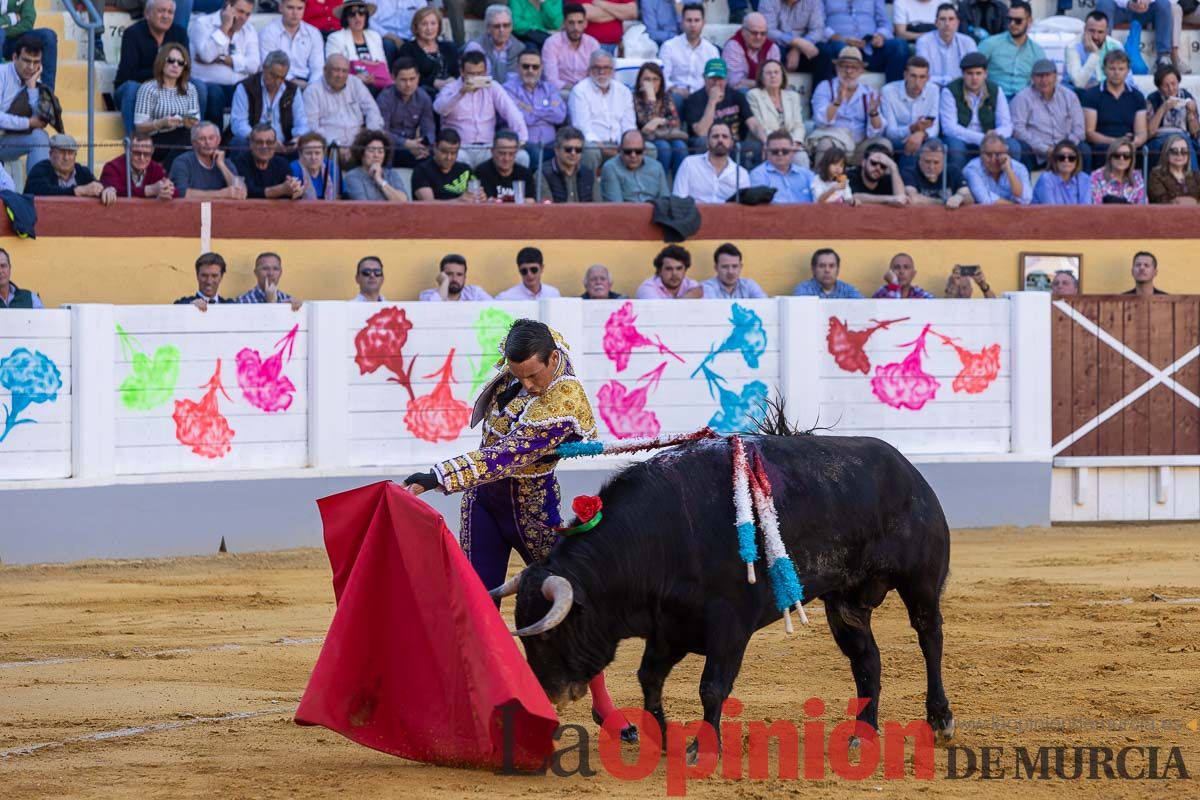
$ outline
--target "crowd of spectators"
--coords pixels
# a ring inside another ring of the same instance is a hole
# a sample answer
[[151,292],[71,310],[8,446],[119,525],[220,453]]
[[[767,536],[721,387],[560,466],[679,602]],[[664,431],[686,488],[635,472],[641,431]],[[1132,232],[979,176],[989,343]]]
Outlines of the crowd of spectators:
[[[747,274],[742,252],[735,244],[726,242],[713,250],[711,277],[693,276],[691,251],[679,244],[665,245],[652,260],[653,271],[637,287],[632,296],[638,299],[764,299],[770,296]],[[493,295],[470,281],[466,257],[452,252],[441,258],[429,288],[421,291],[416,300],[427,302],[549,300],[572,295],[546,282],[548,271],[543,251],[528,245],[517,252],[515,262],[517,282]],[[302,301],[282,289],[283,259],[277,252],[263,252],[256,257],[253,270],[254,287],[237,296],[222,296],[220,287],[228,265],[219,253],[208,252],[195,261],[196,290],[175,300],[175,304],[190,304],[205,312],[210,305],[257,303],[289,303],[297,310]],[[916,283],[918,269],[913,257],[901,251],[891,257],[878,285],[867,290],[872,299],[967,299],[974,296],[997,297],[980,265],[954,265],[947,275],[940,296]],[[825,247],[812,252],[808,278],[795,285],[791,295],[827,299],[862,299],[866,294],[840,278],[841,257],[834,249]],[[358,293],[349,300],[357,302],[388,302],[383,293],[384,263],[380,256],[370,255],[357,261],[354,278]],[[0,248],[0,308],[43,308],[37,292],[19,288],[12,279],[12,262],[7,252]],[[1157,258],[1148,251],[1134,254],[1131,271],[1135,286],[1124,294],[1159,295],[1167,293],[1156,287]],[[626,296],[614,290],[611,272],[602,264],[592,264],[581,277],[582,299],[622,299]],[[1079,281],[1073,272],[1063,270],[1051,277],[1051,292],[1055,298],[1079,294]]]
[[[255,0],[207,0],[202,14],[185,0],[146,0],[143,18],[125,30],[113,94],[131,138],[147,136],[174,191],[141,192],[118,170],[101,169],[102,186],[161,199],[194,196],[335,200],[502,202],[640,202],[672,194],[723,203],[744,187],[763,187],[776,203],[994,204],[1200,203],[1196,153],[1200,122],[1195,98],[1183,89],[1171,0],[1098,0],[1060,70],[1029,34],[1035,17],[1028,2],[896,0],[890,21],[883,0],[759,0],[756,10],[731,2],[739,30],[719,48],[704,37],[704,4],[663,0],[510,0],[510,5],[445,0],[443,9],[419,0],[280,0],[280,17],[258,30],[250,22]],[[33,0],[9,0],[4,53],[13,61],[0,69],[0,159],[27,155],[30,175],[51,150],[38,104],[38,85],[53,85],[57,43],[52,30],[34,27]],[[1132,19],[1155,30],[1154,92],[1144,97],[1130,78],[1130,59],[1110,29]],[[626,23],[639,19],[658,49],[657,60],[643,63],[630,90],[614,73]],[[787,78],[795,71],[813,74],[811,120]],[[193,187],[176,165],[187,154],[200,162],[205,178]],[[35,183],[33,194],[81,188],[62,171],[56,180]],[[467,12],[484,15],[485,33],[466,42],[463,18]],[[273,154],[254,144],[262,125],[274,130]],[[878,92],[861,79],[867,69],[883,73],[887,82]],[[300,141],[326,149],[306,162]]]

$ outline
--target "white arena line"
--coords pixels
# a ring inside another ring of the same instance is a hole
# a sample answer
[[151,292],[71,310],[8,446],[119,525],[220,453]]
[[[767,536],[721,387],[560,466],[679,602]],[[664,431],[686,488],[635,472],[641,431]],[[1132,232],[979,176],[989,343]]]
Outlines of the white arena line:
[[[105,653],[103,657],[110,659],[120,659],[135,656],[141,658],[155,658],[211,652],[237,651],[249,648],[271,646],[299,646],[323,643],[325,637],[300,638],[285,637],[265,643],[227,643],[198,648],[173,648],[161,650],[148,650],[144,648],[134,648],[128,651],[115,651]],[[78,657],[61,657],[5,662],[0,662],[0,669],[11,669],[24,668],[81,662],[100,658],[100,656],[86,658]]]
[[122,728],[108,731],[102,731],[70,738],[61,741],[41,743],[0,750],[0,758],[29,755],[51,749],[55,749],[73,744],[126,738],[144,734],[175,730],[202,724],[226,722],[280,714],[294,714],[298,706],[292,706],[287,708],[240,712],[212,717],[195,717],[183,720]]

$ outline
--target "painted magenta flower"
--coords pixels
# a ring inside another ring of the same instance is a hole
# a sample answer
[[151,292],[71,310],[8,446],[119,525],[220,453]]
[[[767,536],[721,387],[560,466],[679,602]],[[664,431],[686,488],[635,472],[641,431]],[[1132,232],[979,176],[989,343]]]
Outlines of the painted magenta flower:
[[952,383],[952,391],[978,394],[986,390],[998,375],[1000,367],[1000,344],[989,345],[979,352],[975,352],[962,347],[953,339],[935,331],[930,331],[945,344],[953,348],[958,356],[962,367]]
[[411,384],[411,375],[415,360],[415,355],[406,368],[402,351],[407,341],[407,335],[414,325],[407,318],[405,310],[397,307],[388,307],[372,315],[355,337],[356,362],[361,374],[373,373],[382,367],[393,373],[394,377],[387,378],[402,385],[408,392],[411,400],[415,396]]
[[911,410],[920,410],[929,401],[935,398],[940,383],[931,375],[925,372],[922,365],[922,356],[925,352],[925,338],[931,328],[927,324],[915,341],[900,345],[903,347],[912,345],[913,349],[902,361],[876,367],[875,375],[871,380],[872,391],[880,401],[894,408],[907,408]]
[[138,341],[117,324],[116,329],[123,353],[132,360],[130,371],[118,388],[123,405],[130,410],[150,410],[168,402],[174,396],[180,369],[180,351],[174,345],[167,345],[157,348],[152,356],[140,351]]
[[220,380],[221,361],[218,357],[213,375],[204,386],[208,390],[198,402],[185,399],[176,401],[173,417],[176,427],[176,438],[183,445],[190,448],[193,453],[212,459],[221,458],[231,450],[231,442],[235,434],[226,417],[220,412],[217,396],[218,391],[232,402]]
[[864,374],[869,374],[870,360],[865,351],[865,346],[872,335],[878,330],[885,329],[891,325],[908,320],[909,317],[879,322],[875,320],[869,320],[876,323],[873,327],[862,330],[851,330],[843,320],[830,316],[827,338],[828,351],[842,370],[850,372],[860,371]]
[[272,413],[286,410],[291,406],[296,388],[291,380],[282,373],[286,351],[286,360],[290,362],[299,328],[298,324],[276,344],[277,351],[264,361],[258,351],[250,348],[244,348],[236,354],[236,368],[237,381],[247,402],[265,412]]
[[647,381],[631,391],[619,381],[611,380],[598,390],[597,403],[600,415],[609,429],[618,439],[635,438],[649,438],[657,436],[662,428],[655,413],[645,409],[651,387],[655,389],[668,363],[664,361],[660,366],[640,377],[638,381]]
[[636,327],[636,316],[631,302],[627,301],[616,311],[611,314],[605,324],[605,332],[602,344],[605,354],[615,365],[619,373],[627,368],[633,350],[638,347],[656,347],[660,353],[670,355],[683,364],[685,360],[673,352],[656,336],[654,342],[642,334]]
[[451,384],[456,382],[453,376],[452,363],[455,351],[452,347],[441,369],[422,377],[426,378],[439,377],[438,382],[430,394],[409,400],[405,416],[405,425],[414,436],[428,442],[451,441],[457,439],[470,420],[471,407],[453,396]]
[[4,441],[12,429],[21,424],[35,424],[36,420],[20,417],[21,412],[33,404],[49,403],[55,401],[62,386],[61,374],[56,364],[42,352],[21,347],[13,350],[11,354],[0,361],[0,384],[11,392],[10,405],[4,405],[4,426],[0,434],[0,442]]

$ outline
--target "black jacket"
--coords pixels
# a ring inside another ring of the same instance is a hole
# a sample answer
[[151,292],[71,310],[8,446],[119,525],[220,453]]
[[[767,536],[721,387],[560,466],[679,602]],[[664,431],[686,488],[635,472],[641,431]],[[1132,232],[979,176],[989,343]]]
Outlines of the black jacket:
[[[131,80],[140,83],[153,79],[153,65],[160,46],[150,34],[148,23],[144,19],[125,29],[122,36],[120,60],[114,82],[114,89],[118,88],[125,82]],[[173,24],[164,35],[163,43],[179,43],[186,49],[190,48],[187,30],[179,25]]]
[[[74,187],[61,187],[58,183],[58,178],[50,161],[46,160],[37,164],[28,172],[25,187],[25,193],[37,196],[74,196]],[[96,177],[87,167],[77,163],[75,167],[75,178],[76,186],[83,186],[97,181]]]

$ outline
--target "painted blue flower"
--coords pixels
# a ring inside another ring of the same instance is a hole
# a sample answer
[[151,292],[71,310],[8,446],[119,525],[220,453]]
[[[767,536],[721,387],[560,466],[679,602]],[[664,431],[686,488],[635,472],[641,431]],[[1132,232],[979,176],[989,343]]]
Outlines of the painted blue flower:
[[55,401],[62,386],[61,373],[53,361],[40,351],[34,353],[24,347],[15,349],[7,358],[0,360],[0,384],[11,392],[11,407],[4,406],[4,429],[0,433],[0,442],[4,441],[10,431],[19,424],[37,422],[32,419],[19,419],[20,413],[33,403],[45,403]]
[[715,395],[721,407],[710,419],[708,425],[723,435],[753,431],[756,422],[763,417],[769,395],[768,386],[761,381],[755,380],[744,385],[740,395],[725,387],[725,379],[707,367],[702,366],[710,393]]
[[732,315],[730,321],[732,330],[720,345],[712,349],[701,365],[690,375],[693,377],[714,360],[718,354],[726,352],[736,352],[740,351],[745,362],[752,369],[758,369],[760,357],[765,353],[767,345],[767,335],[760,317],[756,312],[734,302],[732,306]]

